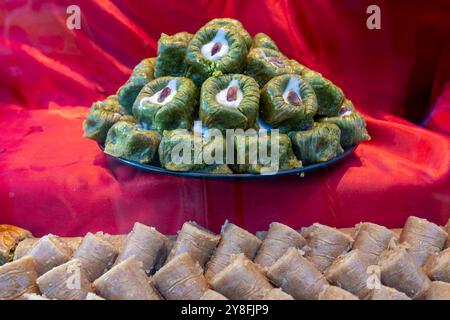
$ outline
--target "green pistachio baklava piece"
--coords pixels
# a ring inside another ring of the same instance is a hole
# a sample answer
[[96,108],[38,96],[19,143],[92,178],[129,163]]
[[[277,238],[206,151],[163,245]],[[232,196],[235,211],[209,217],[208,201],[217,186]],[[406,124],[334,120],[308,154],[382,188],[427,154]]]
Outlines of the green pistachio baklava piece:
[[286,74],[292,74],[293,72],[290,60],[278,51],[270,49],[264,48],[252,48],[249,53],[247,57],[247,65],[245,73],[246,74],[254,78],[258,83],[261,88],[271,79],[276,76]]
[[111,128],[108,132],[104,151],[108,154],[117,157],[125,158],[125,159],[142,163],[150,163],[153,161],[158,149],[161,138],[158,132],[151,130],[145,130],[140,126],[136,124],[124,121],[119,121],[111,127]]
[[295,155],[304,164],[310,164],[322,162],[325,162],[335,157],[343,152],[343,150],[340,144],[340,139],[341,133],[339,127],[331,123],[320,122],[322,123],[314,123],[313,129],[302,131],[294,131],[289,133],[292,143]]
[[244,40],[248,49],[251,49],[250,48],[252,44],[252,39],[250,35],[244,27],[241,22],[235,19],[227,18],[218,18],[212,20],[205,25],[206,26],[228,27],[234,28],[241,36]]
[[276,134],[273,138],[269,131],[267,135],[249,134],[236,134],[234,138],[234,164],[229,165],[235,173],[273,174],[281,170],[287,170],[301,167],[302,163],[296,157],[293,151],[291,141],[286,134]]
[[246,129],[255,127],[258,115],[260,94],[258,85],[254,79],[245,75],[233,74],[228,74],[216,78],[214,77],[209,78],[202,84],[199,113],[202,124],[209,128],[216,128],[221,130],[237,128]]
[[[172,171],[184,172],[189,171],[219,173],[228,174],[232,173],[231,169],[225,163],[225,142],[222,137],[212,138],[208,142],[200,135],[195,135],[190,131],[183,129],[178,129],[171,131],[164,131],[163,137],[159,146],[159,157],[162,168]],[[214,158],[219,155],[215,153],[219,147],[222,151],[219,160]],[[207,159],[205,155],[210,156]]]
[[187,129],[191,128],[195,113],[198,97],[198,90],[194,83],[189,78],[179,77],[160,77],[146,84],[139,94],[133,106],[133,114],[137,122],[145,128],[159,131],[168,130],[173,130],[178,128]]
[[84,136],[101,143],[104,143],[109,129],[118,121],[134,121],[132,116],[128,115],[125,109],[120,104],[116,95],[108,96],[105,100],[95,102],[91,107],[87,119],[83,122]]
[[188,46],[186,57],[186,63],[188,66],[188,71],[187,75],[192,78],[195,83],[200,87],[203,82],[210,76],[218,76],[222,74],[233,73],[240,73],[243,71],[247,54],[247,48],[244,40],[234,28],[218,27],[215,25],[210,25],[202,28],[195,34]]
[[285,132],[310,129],[313,125],[313,118],[317,111],[318,107],[316,95],[312,87],[298,75],[290,74],[286,74],[271,79],[263,88],[261,92],[261,115],[262,119],[274,128],[278,128],[281,132]]
[[316,94],[319,106],[317,114],[323,116],[336,116],[345,98],[343,92],[339,87],[335,85],[330,81],[323,77],[320,73],[311,70],[307,70],[302,73],[302,77],[312,86]]
[[366,123],[364,117],[359,113],[355,109],[351,101],[346,98],[337,115],[338,116],[330,117],[324,117],[318,121],[326,123],[331,123],[336,125],[341,129],[341,133],[340,144],[344,147],[355,145],[362,141],[366,141],[371,140],[366,128]]
[[186,72],[185,58],[188,45],[193,36],[192,34],[185,32],[181,32],[171,36],[162,33],[158,43],[158,54],[156,59],[155,76],[156,78],[164,76],[185,76]]
[[292,73],[296,74],[301,75],[309,69],[294,59],[290,59],[289,62],[289,64],[292,70]]
[[253,37],[252,47],[261,48],[266,48],[274,50],[279,51],[279,50],[276,44],[267,34],[262,33],[258,33]]
[[143,60],[134,68],[132,73],[129,79],[117,92],[118,99],[121,105],[130,113],[134,102],[137,96],[146,83],[154,79],[155,63],[156,58],[148,58]]

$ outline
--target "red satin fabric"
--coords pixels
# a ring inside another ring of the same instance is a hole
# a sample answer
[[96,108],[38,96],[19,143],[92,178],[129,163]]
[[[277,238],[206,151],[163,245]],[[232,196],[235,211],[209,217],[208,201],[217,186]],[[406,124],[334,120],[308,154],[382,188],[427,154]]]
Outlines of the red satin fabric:
[[[193,219],[217,232],[226,218],[253,231],[265,229],[271,221],[279,221],[295,227],[306,226],[315,221],[339,227],[348,227],[361,221],[371,221],[393,227],[401,227],[408,215],[419,215],[441,224],[450,218],[450,31],[449,1],[366,1],[356,0],[334,1],[309,0],[287,1],[108,1],[18,1],[5,0],[0,5],[0,222],[20,225],[39,235],[51,232],[62,235],[81,235],[88,231],[127,232],[136,220],[153,226],[166,233],[174,233],[185,220]],[[358,108],[366,114],[371,141],[360,145],[353,156],[331,168],[307,175],[254,181],[225,181],[182,178],[159,174],[148,174],[108,159],[93,141],[82,138],[82,123],[92,102],[113,93],[127,78],[133,66],[144,57],[155,56],[159,33],[194,32],[210,18],[226,16],[240,19],[251,34],[264,31],[274,38],[284,53],[321,72],[341,87]],[[380,5],[382,17],[382,30],[366,29],[366,7],[371,4]],[[66,7],[78,3],[82,14],[82,30],[67,30]],[[427,128],[416,126],[422,119]]]

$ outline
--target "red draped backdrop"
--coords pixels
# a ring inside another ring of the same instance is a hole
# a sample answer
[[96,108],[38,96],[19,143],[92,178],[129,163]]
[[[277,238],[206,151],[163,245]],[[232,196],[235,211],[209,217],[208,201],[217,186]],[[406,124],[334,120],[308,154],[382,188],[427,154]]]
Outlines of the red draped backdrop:
[[[186,219],[192,219],[217,231],[226,218],[253,231],[264,229],[274,220],[299,228],[316,221],[339,227],[347,227],[361,221],[371,221],[393,227],[400,227],[410,214],[425,217],[437,223],[444,223],[450,215],[450,6],[447,0],[411,1],[389,0],[324,0],[168,1],[94,0],[88,1],[2,0],[0,4],[0,222],[20,225],[39,235],[50,232],[62,235],[81,235],[88,231],[102,230],[113,233],[127,232],[136,220],[155,226],[162,232],[174,233]],[[192,179],[145,173],[108,159],[94,142],[82,137],[82,123],[92,102],[113,93],[128,77],[133,66],[143,58],[156,55],[156,44],[161,32],[170,34],[182,31],[194,32],[210,19],[223,16],[239,18],[251,34],[264,31],[275,40],[284,53],[317,70],[343,88],[344,92],[366,116],[372,141],[360,145],[353,156],[336,166],[300,177],[296,176],[255,181],[227,181]],[[381,10],[381,31],[366,28],[367,6],[377,4]],[[81,8],[81,30],[68,30],[66,8],[74,3]]]

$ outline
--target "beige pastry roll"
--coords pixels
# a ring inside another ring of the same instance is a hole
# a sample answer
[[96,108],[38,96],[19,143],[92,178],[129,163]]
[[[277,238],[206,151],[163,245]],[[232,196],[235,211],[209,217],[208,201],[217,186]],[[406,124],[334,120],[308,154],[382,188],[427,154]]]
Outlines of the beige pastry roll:
[[158,232],[155,228],[147,226],[136,221],[132,230],[128,235],[122,250],[117,258],[115,265],[133,256],[139,261],[142,262],[144,271],[148,274],[154,273],[165,260],[172,244],[170,240],[164,235]]
[[207,268],[205,275],[208,280],[226,267],[230,262],[232,255],[243,253],[248,259],[253,260],[261,244],[261,240],[254,235],[239,227],[227,221],[222,228],[222,236],[218,246],[211,258],[207,264]]
[[33,293],[30,294],[26,293],[28,294],[24,294],[21,298],[21,300],[51,300],[41,295]]
[[14,260],[18,260],[27,255],[28,255],[32,248],[39,240],[39,238],[28,238],[23,240],[18,243],[14,252]]
[[197,300],[210,288],[207,281],[203,274],[203,270],[197,261],[193,260],[188,253],[182,253],[171,260],[166,264],[154,275],[153,280],[155,286],[162,295],[168,300]]
[[450,282],[450,247],[438,253],[436,253],[430,256],[427,261],[423,268],[428,277],[433,280],[436,281]]
[[320,271],[315,267],[313,263],[303,257],[300,250],[290,247],[285,254],[278,259],[272,266],[268,268],[267,275],[270,280],[277,286],[297,300],[316,300],[321,292],[328,283],[327,281]]
[[394,288],[389,287],[382,285],[379,286],[379,287],[372,289],[366,297],[366,299],[371,300],[412,300],[404,293],[399,291]]
[[284,292],[282,289],[278,288],[273,288],[266,293],[262,299],[263,300],[294,300],[292,296]]
[[426,294],[425,299],[428,300],[450,300],[450,283],[439,281],[433,281],[429,289]]
[[81,261],[77,259],[73,259],[52,269],[37,279],[37,283],[43,295],[47,298],[61,300],[84,300],[89,292],[93,291],[92,286],[88,279],[86,272],[82,267]]
[[113,264],[118,254],[117,250],[109,243],[105,241],[100,237],[91,233],[87,233],[81,243],[81,244],[72,257],[80,260],[87,274],[88,279],[92,282],[109,269]]
[[243,254],[240,254],[233,257],[230,263],[222,270],[213,277],[210,282],[213,289],[232,300],[259,300],[263,298],[267,292],[273,288],[273,287],[261,271],[260,267],[251,261]]
[[354,241],[352,245],[352,249],[357,249],[367,254],[371,262],[372,263],[376,264],[378,260],[380,255],[384,250],[388,248],[389,244],[393,241],[397,239],[396,235],[390,230],[383,226],[367,222],[363,223],[355,225]]
[[381,269],[381,282],[385,285],[396,289],[404,293],[413,299],[422,299],[425,295],[430,286],[431,282],[421,268],[417,266],[413,258],[404,248],[399,247],[395,249],[386,251],[381,256],[378,264]]
[[[29,254],[34,246],[41,238],[27,238],[22,241],[17,245],[14,256],[14,260],[17,260]],[[70,252],[74,252],[79,246],[83,238],[81,237],[62,237],[54,236],[61,244],[62,242],[63,246],[68,248]]]
[[208,289],[200,298],[199,300],[228,300],[226,297],[219,293],[211,289]]
[[40,293],[37,284],[36,286],[37,273],[35,269],[35,262],[32,257],[27,256],[20,259],[0,266],[0,300],[9,300],[21,298],[25,294],[30,293]]
[[359,298],[351,293],[339,287],[333,286],[326,286],[318,296],[318,300],[359,300]]
[[307,241],[309,249],[306,254],[306,258],[314,264],[318,270],[322,272],[340,255],[348,251],[350,248],[353,241],[352,237],[344,233],[337,229],[326,226],[315,222],[312,226],[302,229],[301,233]]
[[371,274],[368,269],[371,264],[369,255],[356,249],[338,257],[325,271],[325,276],[329,282],[342,288],[348,291],[362,299],[368,294],[370,287],[369,278]]
[[53,268],[62,264],[66,262],[71,258],[73,251],[63,242],[59,238],[55,236],[50,234],[39,239],[39,240],[32,248],[29,254],[36,262],[36,270],[38,275],[42,275]]
[[445,229],[448,235],[447,238],[445,246],[445,248],[450,248],[450,218],[445,227]]
[[306,240],[295,230],[281,223],[274,222],[270,226],[268,231],[259,249],[254,261],[263,268],[271,266],[274,262],[284,254],[288,248],[292,247],[300,249],[306,245]]
[[430,255],[443,249],[448,235],[443,228],[424,219],[412,216],[410,216],[407,220],[400,236],[400,243],[408,246],[408,251],[419,266],[423,266]]
[[160,300],[161,298],[153,286],[149,283],[149,279],[143,269],[142,264],[135,256],[132,256],[113,267],[99,278],[95,280],[93,284],[96,294],[108,300]]
[[168,261],[181,254],[187,252],[193,260],[197,261],[203,268],[212,255],[220,240],[220,236],[215,234],[208,230],[199,226],[194,222],[187,222],[183,224],[182,228],[179,232],[175,243],[168,257],[167,261]]
[[96,293],[89,292],[86,297],[85,300],[105,300],[105,299],[95,294]]

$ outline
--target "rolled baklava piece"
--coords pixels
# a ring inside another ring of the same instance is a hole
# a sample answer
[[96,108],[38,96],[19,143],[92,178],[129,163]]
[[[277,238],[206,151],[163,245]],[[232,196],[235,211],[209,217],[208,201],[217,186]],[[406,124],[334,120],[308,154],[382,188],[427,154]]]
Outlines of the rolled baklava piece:
[[282,132],[286,132],[311,129],[313,125],[313,118],[317,111],[318,107],[316,95],[312,87],[298,75],[292,74],[285,74],[271,79],[263,88],[261,92],[261,113],[262,119],[273,127],[278,129]]
[[310,70],[305,70],[302,74],[303,79],[311,85],[314,90],[316,94],[318,103],[318,107],[317,114],[321,116],[327,116],[329,117],[337,115],[342,104],[343,104],[345,96],[342,90],[327,79],[323,77],[320,73]]
[[4,225],[0,225],[0,265],[13,260],[15,250],[18,244],[22,241],[27,238],[31,238],[32,234],[28,231],[24,229],[10,225],[2,224]]
[[428,300],[450,300],[450,283],[439,281],[432,281],[431,284],[430,289],[427,291],[425,299]]
[[348,253],[337,258],[325,271],[325,276],[329,282],[346,290],[357,296],[361,299],[363,299],[368,295],[370,288],[369,278],[371,275],[368,269],[371,264],[370,259],[366,254],[356,249],[354,249]]
[[421,218],[411,216],[407,219],[400,237],[400,243],[408,246],[408,251],[418,266],[423,266],[430,255],[443,249],[446,240],[448,235],[443,228],[433,223]]
[[179,129],[191,129],[196,111],[196,107],[198,99],[198,89],[190,79],[182,77],[171,77],[167,76],[156,79],[146,84],[137,97],[133,106],[133,114],[137,122],[144,128],[159,131]]
[[247,64],[245,73],[256,80],[260,87],[262,87],[273,78],[280,75],[289,74],[293,74],[294,72],[292,68],[292,62],[280,52],[276,50],[265,48],[257,47],[251,49],[247,57]]
[[314,264],[318,270],[322,272],[333,263],[333,262],[338,256],[347,252],[351,247],[353,240],[350,236],[336,229],[315,222],[312,226],[302,229],[301,233],[306,240],[307,240],[309,249],[306,254],[306,258]]
[[435,253],[429,257],[423,268],[428,277],[433,280],[436,281],[450,282],[450,248],[447,248],[439,253]]
[[158,48],[157,50],[158,54],[156,60],[155,77],[157,78],[167,76],[184,76],[187,70],[185,62],[185,58],[188,45],[193,36],[193,35],[187,32],[181,32],[170,36],[163,33],[158,41]]
[[73,259],[52,269],[37,279],[37,283],[42,294],[47,298],[61,300],[84,300],[89,292],[93,291],[92,286],[82,265],[80,260],[76,259]]
[[269,289],[262,299],[263,300],[294,300],[292,296],[284,292],[282,289],[278,288]]
[[288,134],[291,139],[294,152],[298,159],[304,164],[309,164],[325,162],[339,155],[344,151],[340,143],[340,137],[341,133],[339,127],[330,123],[316,122],[311,129],[302,131],[293,131]]
[[447,238],[445,246],[445,248],[449,248],[450,246],[450,218],[445,227],[445,229],[448,235]]
[[286,252],[288,248],[292,247],[300,249],[306,245],[306,240],[295,230],[283,224],[274,221],[270,226],[266,236],[262,242],[261,246],[254,260],[254,262],[265,268],[270,267],[274,263]]
[[105,300],[105,299],[101,297],[94,293],[90,292],[86,295],[85,301],[86,300]]
[[201,88],[201,93],[199,115],[203,125],[209,128],[216,128],[220,130],[235,128],[247,129],[255,127],[259,109],[259,102],[260,94],[258,85],[255,80],[250,77],[239,74],[229,74],[218,77],[209,77],[203,84]]
[[314,300],[318,299],[319,295],[328,284],[328,282],[322,274],[312,263],[302,256],[302,254],[299,249],[290,247],[271,267],[268,268],[267,277],[277,286],[297,300]]
[[129,114],[131,114],[133,105],[136,98],[143,87],[150,81],[154,80],[155,66],[155,62],[156,58],[146,58],[134,67],[133,71],[128,81],[122,86],[121,86],[117,92],[118,102],[126,109]]
[[352,245],[353,250],[357,249],[361,252],[366,253],[369,258],[371,263],[376,264],[378,260],[381,253],[388,248],[391,243],[397,239],[396,235],[390,230],[383,226],[378,225],[373,223],[366,222],[364,223],[360,223],[355,226],[354,241]]
[[70,260],[73,252],[68,246],[57,237],[53,235],[49,234],[39,239],[39,241],[34,245],[29,254],[36,262],[36,270],[38,275],[42,275],[53,268],[62,264]]
[[41,295],[33,293],[29,294],[25,294],[19,299],[22,300],[51,300]]
[[[302,167],[302,163],[296,157],[293,151],[291,142],[289,138],[286,134],[280,134],[274,135],[270,134],[264,135],[257,135],[235,134],[234,139],[234,143],[235,159],[234,164],[230,165],[233,171],[237,173],[270,174],[274,174],[280,170],[287,170]],[[266,156],[262,155],[261,150],[267,150]]]
[[84,136],[103,144],[105,141],[109,130],[117,121],[123,121],[134,122],[133,117],[127,114],[127,112],[120,104],[116,95],[112,95],[102,101],[98,101],[93,104],[85,121],[83,122]]
[[381,282],[385,285],[396,289],[404,293],[413,299],[420,299],[424,298],[430,286],[431,282],[421,268],[417,266],[413,258],[404,248],[398,247],[398,248],[386,251],[382,254],[378,263],[381,269]]
[[81,261],[82,266],[85,270],[89,281],[92,282],[99,277],[112,266],[118,254],[118,252],[115,247],[98,236],[88,232],[84,238],[81,244],[72,257]]
[[361,142],[370,140],[370,137],[367,131],[366,127],[366,123],[364,117],[356,111],[352,105],[351,101],[346,99],[340,108],[337,115],[329,117],[325,117],[318,120],[322,122],[332,123],[338,126],[341,131],[340,143],[343,147],[347,147],[355,145]]
[[273,288],[273,287],[257,265],[251,261],[243,254],[238,255],[233,257],[231,263],[213,277],[210,281],[212,288],[223,295],[232,300],[259,300],[263,299],[267,292]]
[[404,293],[393,288],[382,285],[378,287],[370,290],[369,294],[366,297],[367,300],[411,300],[411,298],[409,297]]
[[339,287],[333,286],[326,286],[318,296],[318,300],[359,300],[359,298],[355,295]]
[[[41,238],[28,238],[20,241],[16,248],[14,255],[14,260],[17,260],[29,254],[34,246]],[[55,237],[66,246],[72,252],[76,251],[80,244],[83,238],[81,237]]]
[[217,18],[208,22],[205,26],[212,26],[221,27],[232,28],[236,30],[241,36],[244,40],[248,49],[251,49],[250,48],[252,44],[252,39],[250,35],[244,27],[241,22],[235,19],[227,18]]
[[27,256],[17,260],[0,266],[0,300],[6,300],[21,299],[26,294],[39,293],[39,289],[36,284],[36,280],[38,276],[35,267],[35,262],[33,258]]
[[198,262],[203,269],[206,263],[210,258],[218,244],[220,240],[220,235],[217,235],[193,222],[189,221],[184,223],[178,234],[177,239],[167,259],[167,262],[179,255],[187,252],[193,260]]
[[212,76],[216,76],[229,73],[240,73],[243,71],[247,54],[247,47],[245,41],[236,29],[224,26],[210,25],[202,28],[196,33],[190,42],[188,47],[185,61],[188,67],[188,76],[199,86],[208,78]]
[[221,239],[217,248],[207,264],[207,269],[205,273],[206,278],[209,280],[226,267],[230,262],[233,255],[243,253],[248,259],[253,260],[262,242],[256,236],[241,228],[227,221],[222,228]]
[[137,261],[142,263],[143,270],[148,274],[152,274],[164,263],[173,243],[164,235],[158,232],[155,228],[147,226],[136,221],[132,230],[129,234],[122,250],[116,260],[115,265],[126,260],[132,256],[134,256]]
[[188,253],[182,253],[171,260],[167,263],[154,275],[153,280],[155,286],[162,295],[168,300],[199,300],[209,288],[208,282],[207,281],[203,274],[203,270],[197,261],[193,260]]
[[132,256],[127,259],[114,266],[100,277],[94,281],[93,285],[96,293],[102,297],[109,300],[159,300],[161,299],[155,288],[149,283],[149,279],[143,269],[142,262],[138,261],[134,256]]
[[267,34],[263,33],[258,33],[253,37],[252,46],[252,47],[257,48],[265,48],[274,50],[279,51],[279,50],[276,44]]
[[208,289],[200,298],[199,300],[228,300],[226,297],[219,293],[211,289]]

